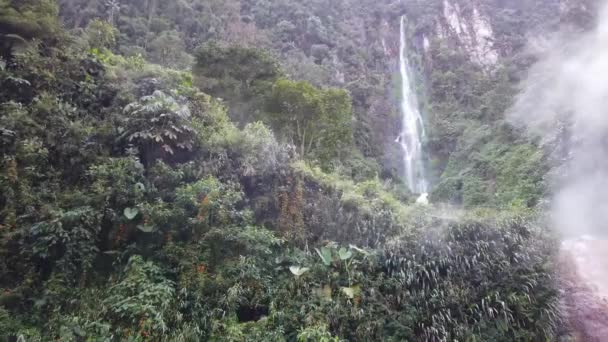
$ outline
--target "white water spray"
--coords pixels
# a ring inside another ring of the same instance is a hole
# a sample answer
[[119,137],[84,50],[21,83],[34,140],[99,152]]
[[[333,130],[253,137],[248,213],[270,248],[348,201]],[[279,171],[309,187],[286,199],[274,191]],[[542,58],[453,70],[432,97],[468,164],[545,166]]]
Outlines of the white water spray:
[[562,245],[565,311],[576,330],[581,333],[581,341],[608,341],[608,212],[608,91],[608,1],[604,1],[603,10],[599,12],[597,29],[583,34],[559,35],[539,57],[539,61],[530,71],[521,93],[508,116],[515,123],[522,123],[535,135],[541,135],[549,148],[562,141],[567,154],[558,149],[555,158],[565,161],[553,180],[552,218],[554,226],[564,238]]
[[424,136],[424,130],[423,121],[419,110],[416,94],[412,87],[410,80],[410,70],[407,55],[406,33],[405,26],[405,17],[401,17],[400,30],[400,71],[402,82],[402,100],[401,104],[402,118],[402,129],[400,134],[396,141],[402,148],[404,152],[405,176],[409,188],[413,193],[426,194],[428,190],[428,184],[425,175],[423,162],[422,139]]
[[568,154],[555,156],[565,161],[554,180],[553,214],[555,227],[566,237],[589,235],[604,239],[608,238],[608,194],[605,190],[608,185],[608,83],[605,78],[608,73],[608,6],[605,6],[598,16],[598,24],[595,30],[579,35],[561,35],[548,46],[544,55],[539,56],[540,60],[530,71],[522,92],[508,115],[513,122],[525,124],[534,135],[542,135],[550,148],[555,145],[554,141],[562,141]]

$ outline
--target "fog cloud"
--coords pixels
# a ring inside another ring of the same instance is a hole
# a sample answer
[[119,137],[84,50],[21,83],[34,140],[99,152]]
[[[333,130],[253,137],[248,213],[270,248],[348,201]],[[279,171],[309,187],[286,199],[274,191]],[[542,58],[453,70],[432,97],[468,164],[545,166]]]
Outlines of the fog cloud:
[[[525,125],[531,134],[541,136],[546,148],[551,148],[555,157],[564,161],[559,173],[555,175],[552,206],[555,227],[567,236],[591,235],[608,239],[608,6],[603,6],[596,28],[591,32],[575,35],[562,35],[549,41],[547,46],[539,56],[539,62],[532,67],[521,93],[507,116],[513,123]],[[556,148],[562,141],[565,149]]]

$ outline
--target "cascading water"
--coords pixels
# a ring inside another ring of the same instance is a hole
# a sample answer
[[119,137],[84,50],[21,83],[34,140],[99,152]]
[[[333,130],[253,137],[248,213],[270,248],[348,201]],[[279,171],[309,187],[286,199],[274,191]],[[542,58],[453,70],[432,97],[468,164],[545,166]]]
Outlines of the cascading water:
[[401,101],[402,121],[402,126],[400,134],[396,141],[404,151],[405,177],[409,188],[413,193],[426,194],[428,190],[428,186],[424,169],[423,160],[422,139],[424,136],[424,129],[422,117],[418,107],[418,102],[410,81],[410,70],[407,55],[407,49],[405,23],[405,17],[401,17],[400,28],[400,71],[402,83],[402,97]]

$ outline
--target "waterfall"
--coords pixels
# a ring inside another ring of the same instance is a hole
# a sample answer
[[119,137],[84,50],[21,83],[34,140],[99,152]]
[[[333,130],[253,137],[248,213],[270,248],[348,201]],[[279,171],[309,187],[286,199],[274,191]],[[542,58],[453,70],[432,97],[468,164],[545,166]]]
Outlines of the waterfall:
[[424,136],[424,129],[422,117],[418,107],[418,103],[415,90],[412,87],[410,79],[410,69],[407,56],[405,21],[405,17],[402,15],[400,26],[400,71],[402,83],[402,96],[401,101],[402,123],[401,132],[397,140],[403,150],[404,154],[405,177],[409,188],[413,193],[424,194],[428,192],[428,186],[424,169],[423,160],[422,139]]

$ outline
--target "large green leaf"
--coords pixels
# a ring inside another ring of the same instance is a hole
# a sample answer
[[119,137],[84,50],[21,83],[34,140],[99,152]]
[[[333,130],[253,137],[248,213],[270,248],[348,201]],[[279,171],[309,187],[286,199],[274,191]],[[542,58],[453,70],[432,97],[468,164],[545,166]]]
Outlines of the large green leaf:
[[136,208],[125,208],[123,214],[124,212],[124,215],[127,219],[132,220],[139,214],[139,210]]
[[339,252],[338,252],[340,260],[347,260],[351,258],[352,256],[352,251],[345,249],[347,248],[341,247],[343,248],[340,248]]
[[326,266],[330,266],[333,258],[332,257],[332,253],[331,249],[326,247],[322,247],[320,250],[317,248],[315,248],[316,251],[318,255],[319,255],[323,262]]
[[143,183],[139,182],[134,185],[140,190],[143,191],[145,191],[145,187]]

